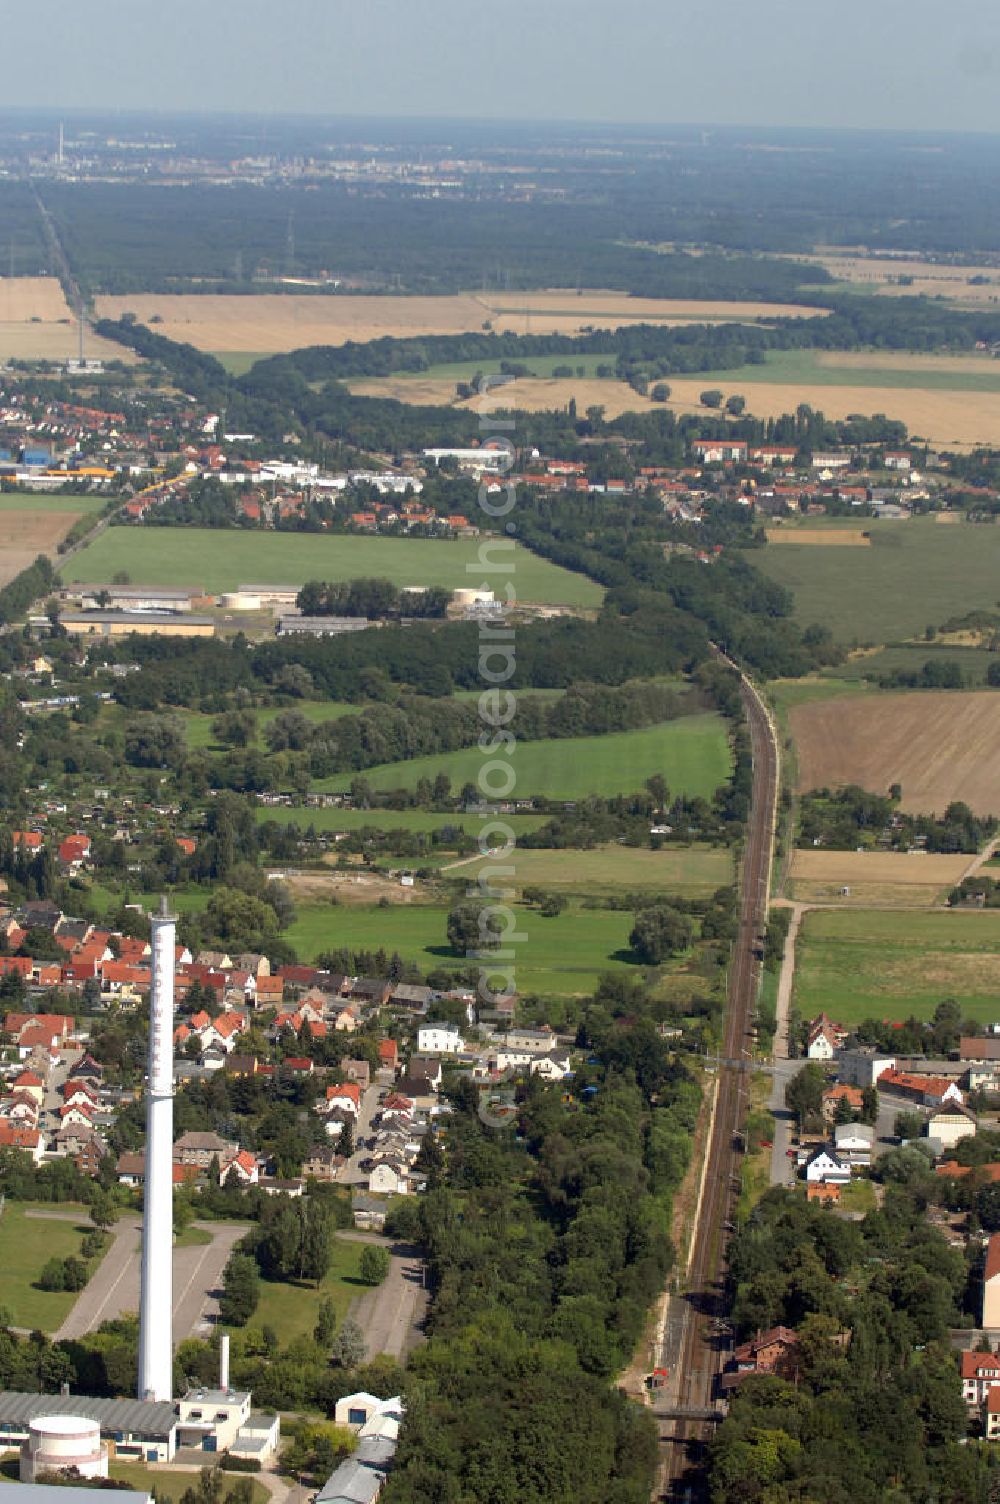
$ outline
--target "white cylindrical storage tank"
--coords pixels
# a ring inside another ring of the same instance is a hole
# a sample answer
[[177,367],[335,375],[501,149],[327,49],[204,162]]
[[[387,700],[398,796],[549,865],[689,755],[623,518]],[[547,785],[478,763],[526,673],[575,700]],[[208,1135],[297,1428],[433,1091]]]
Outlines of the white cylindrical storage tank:
[[261,596],[240,591],[226,592],[220,595],[219,600],[220,607],[224,609],[252,611],[259,611],[263,608]]
[[464,588],[455,589],[452,593],[452,604],[458,606],[466,607],[475,604],[480,594],[476,589]]
[[28,1440],[22,1445],[20,1461],[20,1478],[22,1483],[33,1483],[41,1474],[74,1468],[84,1478],[108,1477],[108,1449],[101,1441],[99,1423],[88,1418],[66,1415],[42,1415],[30,1422]]

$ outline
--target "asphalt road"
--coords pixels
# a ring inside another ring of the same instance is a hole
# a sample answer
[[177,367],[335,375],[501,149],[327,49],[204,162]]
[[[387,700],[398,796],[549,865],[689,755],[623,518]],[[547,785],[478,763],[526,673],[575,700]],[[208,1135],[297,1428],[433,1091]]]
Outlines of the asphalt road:
[[[218,1310],[217,1298],[224,1268],[235,1244],[246,1230],[245,1224],[202,1224],[212,1237],[209,1244],[175,1248],[173,1259],[173,1309],[172,1330],[174,1345],[190,1336],[207,1337]],[[126,1218],[116,1224],[112,1245],[55,1336],[59,1338],[79,1338],[107,1320],[139,1311],[141,1224],[137,1218]]]
[[739,927],[729,971],[727,1003],[716,1106],[708,1150],[706,1171],[685,1297],[673,1303],[679,1312],[668,1321],[667,1340],[676,1347],[676,1367],[669,1390],[653,1409],[660,1414],[665,1483],[670,1496],[680,1499],[699,1494],[704,1483],[697,1467],[708,1426],[698,1416],[713,1409],[717,1378],[727,1358],[725,1340],[715,1334],[715,1325],[721,1314],[726,1232],[739,1192],[739,1152],[735,1144],[746,1104],[752,1048],[752,1023],[761,965],[753,953],[767,916],[779,769],[777,738],[769,716],[754,686],[744,676],[740,687],[752,743],[753,784],[741,875]]
[[360,1324],[365,1336],[368,1360],[384,1353],[401,1360],[422,1338],[422,1324],[427,1311],[428,1296],[423,1284],[423,1264],[416,1249],[404,1244],[391,1244],[376,1235],[341,1233],[342,1238],[379,1244],[389,1249],[391,1257],[390,1270],[384,1282],[353,1301],[348,1314]]

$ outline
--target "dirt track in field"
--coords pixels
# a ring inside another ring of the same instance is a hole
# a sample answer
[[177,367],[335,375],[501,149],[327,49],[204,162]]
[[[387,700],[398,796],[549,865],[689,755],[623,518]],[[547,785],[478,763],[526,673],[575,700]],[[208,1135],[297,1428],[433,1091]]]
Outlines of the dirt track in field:
[[985,692],[921,692],[821,701],[792,708],[788,719],[798,751],[798,790],[853,783],[873,792],[886,792],[894,782],[902,785],[902,808],[910,812],[941,813],[952,799],[965,801],[978,815],[1000,814],[1000,694]]
[[768,544],[797,544],[813,546],[852,547],[871,547],[870,535],[859,529],[791,528],[778,527],[765,529]]
[[32,563],[40,553],[54,555],[58,544],[83,513],[70,511],[42,513],[27,508],[0,512],[0,586],[5,585]]

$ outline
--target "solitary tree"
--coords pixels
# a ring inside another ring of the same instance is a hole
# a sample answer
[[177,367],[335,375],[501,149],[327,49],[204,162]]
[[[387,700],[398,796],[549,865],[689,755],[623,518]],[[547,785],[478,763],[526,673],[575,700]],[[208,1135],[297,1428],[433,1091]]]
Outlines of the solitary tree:
[[390,1255],[383,1247],[375,1245],[366,1245],[362,1251],[359,1267],[360,1278],[367,1284],[374,1286],[381,1285],[389,1273],[390,1265]]

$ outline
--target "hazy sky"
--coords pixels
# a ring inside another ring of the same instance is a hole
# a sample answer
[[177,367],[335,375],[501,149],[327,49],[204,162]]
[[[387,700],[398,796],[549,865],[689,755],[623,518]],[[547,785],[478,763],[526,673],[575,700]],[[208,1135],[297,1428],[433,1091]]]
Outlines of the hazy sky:
[[1000,130],[1000,6],[983,0],[746,0],[494,0],[236,0],[0,0],[4,59],[3,105],[52,108],[276,111],[349,115],[405,115],[983,130]]

